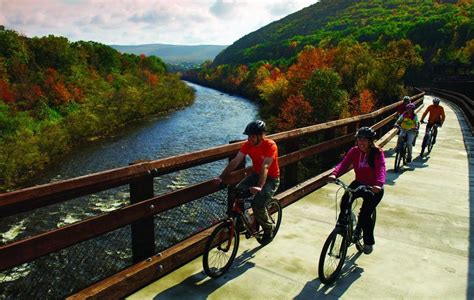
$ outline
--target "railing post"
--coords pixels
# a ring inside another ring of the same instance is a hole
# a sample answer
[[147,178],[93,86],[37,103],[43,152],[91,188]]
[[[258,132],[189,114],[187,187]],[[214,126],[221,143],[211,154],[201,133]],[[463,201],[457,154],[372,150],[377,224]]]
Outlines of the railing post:
[[[155,243],[154,220],[154,216],[145,218],[131,224],[132,242],[132,247],[133,263],[139,262],[155,254]],[[138,181],[130,183],[130,203],[133,204],[138,203],[151,198],[154,196],[153,180],[153,176],[147,176]]]
[[[292,187],[296,186],[298,183],[298,162],[296,162],[286,166],[284,170],[284,179],[283,186],[285,190],[289,189]],[[296,151],[300,149],[299,141],[297,140],[291,140],[285,144],[286,152],[286,154],[288,154]]]

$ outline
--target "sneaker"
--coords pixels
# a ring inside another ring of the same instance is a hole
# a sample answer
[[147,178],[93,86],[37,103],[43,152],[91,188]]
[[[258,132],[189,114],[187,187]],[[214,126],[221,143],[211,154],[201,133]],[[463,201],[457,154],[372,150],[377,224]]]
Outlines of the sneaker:
[[264,232],[264,234],[263,234],[261,242],[263,246],[264,245],[269,244],[273,239],[273,232]]
[[355,242],[359,241],[362,237],[362,230],[360,228],[356,228],[354,231],[353,236],[353,241]]
[[372,253],[373,249],[373,245],[368,245],[364,244],[363,248],[363,252],[368,255],[368,254]]

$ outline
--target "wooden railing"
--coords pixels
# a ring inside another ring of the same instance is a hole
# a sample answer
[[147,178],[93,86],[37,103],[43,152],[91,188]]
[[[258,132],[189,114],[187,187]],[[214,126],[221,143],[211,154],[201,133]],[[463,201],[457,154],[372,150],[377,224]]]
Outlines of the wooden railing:
[[461,109],[465,116],[467,122],[472,134],[474,134],[474,101],[465,95],[454,91],[447,90],[435,88],[430,88],[429,91],[434,94],[438,96],[443,97],[451,101],[455,104]]
[[[155,196],[153,189],[153,178],[176,171],[232,157],[238,152],[243,142],[240,142],[158,160],[138,163],[129,166],[62,181],[11,192],[0,195],[0,217],[5,217],[101,191],[129,184],[130,190],[131,205],[69,225],[5,245],[0,247],[0,272],[36,259],[46,254],[53,253],[79,243],[102,235],[127,225],[132,226],[132,244],[134,265],[85,289],[72,297],[122,297],[176,269],[202,254],[206,238],[213,228],[208,228],[156,255],[155,249],[153,217],[165,211],[219,191],[222,187],[210,179],[172,192]],[[332,121],[268,136],[280,145],[291,144],[293,151],[285,154],[279,158],[280,167],[290,175],[297,161],[331,150],[346,147],[354,141],[354,132],[361,126],[370,126],[380,133],[388,132],[377,141],[381,147],[395,135],[395,131],[390,129],[400,101],[371,113],[351,118]],[[302,183],[299,183],[277,195],[283,206],[289,205],[325,184],[326,171]],[[314,135],[322,132],[331,138],[322,142],[301,149],[297,147],[297,140]],[[241,180],[251,169],[247,168],[233,172],[225,183],[234,184]],[[417,104],[422,101],[424,92],[413,97]]]

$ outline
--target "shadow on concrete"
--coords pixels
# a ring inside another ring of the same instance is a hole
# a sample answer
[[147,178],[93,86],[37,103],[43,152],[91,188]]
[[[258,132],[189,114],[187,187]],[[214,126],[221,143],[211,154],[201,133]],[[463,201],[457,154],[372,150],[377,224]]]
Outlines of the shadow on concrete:
[[458,107],[443,98],[443,102],[452,109],[455,113],[462,131],[464,146],[467,153],[469,176],[469,241],[468,278],[466,295],[466,299],[474,299],[474,189],[473,191],[474,183],[474,168],[473,164],[474,152],[474,138],[468,124],[464,114]]
[[302,300],[305,299],[339,299],[350,287],[355,281],[361,277],[364,270],[357,265],[356,261],[362,254],[360,251],[347,257],[340,276],[332,285],[325,285],[317,278],[311,281],[307,282],[299,294],[294,299]]
[[218,278],[214,279],[209,277],[202,271],[187,278],[178,284],[154,296],[154,299],[207,299],[210,294],[228,282],[240,276],[250,269],[256,266],[254,263],[250,262],[256,252],[264,246],[257,246],[259,247],[249,250],[245,250],[240,256],[236,257],[230,269],[225,274]]
[[[422,158],[420,155],[415,156],[415,151],[413,153],[414,158],[411,163],[401,166],[399,171],[397,172],[394,171],[394,166],[387,165],[386,167],[387,171],[386,184],[392,186],[396,184],[396,180],[405,172],[410,171],[408,172],[414,171],[417,169],[425,168],[429,166],[427,163],[430,157],[429,154],[425,154]],[[386,157],[390,157],[395,156],[395,152],[392,147],[384,152]]]

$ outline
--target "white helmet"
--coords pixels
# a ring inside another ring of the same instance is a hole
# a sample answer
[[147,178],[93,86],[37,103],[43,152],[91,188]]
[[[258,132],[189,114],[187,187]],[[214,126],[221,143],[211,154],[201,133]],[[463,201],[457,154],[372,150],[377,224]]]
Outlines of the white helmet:
[[435,104],[439,104],[440,103],[440,99],[436,97],[434,98],[433,99],[433,103]]

